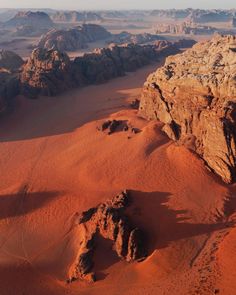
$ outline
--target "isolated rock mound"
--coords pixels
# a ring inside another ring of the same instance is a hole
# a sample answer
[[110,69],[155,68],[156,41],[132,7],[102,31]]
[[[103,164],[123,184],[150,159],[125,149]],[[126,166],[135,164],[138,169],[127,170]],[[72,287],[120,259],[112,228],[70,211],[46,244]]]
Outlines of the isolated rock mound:
[[11,51],[4,50],[0,50],[0,68],[4,68],[8,70],[12,71],[16,70],[21,67],[24,63],[23,59],[18,55],[15,53]]
[[62,51],[71,51],[79,49],[87,48],[88,47],[87,43],[105,39],[111,36],[111,35],[106,29],[101,26],[92,24],[84,24],[84,25],[74,28],[66,30],[58,30],[54,29],[42,36],[37,46],[41,48],[50,49],[56,49]]
[[198,43],[192,48],[181,54],[168,57],[164,66],[149,76],[144,86],[140,107],[140,114],[144,117],[150,119],[158,119],[164,123],[163,129],[169,137],[181,143],[185,144],[197,152],[214,172],[221,176],[225,182],[230,183],[236,180],[236,150],[235,146],[236,136],[236,36],[216,36],[210,41],[203,43]]
[[77,224],[78,229],[78,233],[80,240],[78,252],[76,260],[70,268],[69,278],[69,282],[78,279],[83,279],[91,281],[96,280],[93,270],[93,255],[96,250],[96,240],[98,236],[100,236],[113,242],[113,248],[119,257],[129,262],[145,258],[146,254],[145,236],[141,230],[133,225],[125,214],[125,209],[131,204],[131,199],[128,192],[124,191],[111,200],[101,204],[94,208],[92,208],[81,214],[77,214],[75,223]]
[[47,50],[38,48],[33,51],[29,59],[23,68],[20,79],[21,85],[21,90],[23,94],[30,97],[34,97],[38,94],[46,95],[50,96],[55,95],[71,87],[72,83],[70,80],[70,61],[67,55],[56,50]]

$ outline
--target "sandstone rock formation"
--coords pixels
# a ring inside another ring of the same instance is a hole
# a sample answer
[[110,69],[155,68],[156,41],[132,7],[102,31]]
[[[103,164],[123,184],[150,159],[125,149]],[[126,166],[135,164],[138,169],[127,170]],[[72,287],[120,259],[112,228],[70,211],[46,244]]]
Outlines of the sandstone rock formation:
[[93,24],[86,24],[74,28],[66,30],[60,30],[54,29],[42,36],[37,46],[37,47],[49,49],[56,49],[62,51],[71,51],[79,49],[87,48],[88,47],[87,43],[96,41],[106,39],[112,35],[109,32],[101,26]]
[[62,51],[71,51],[79,49],[87,48],[87,42],[86,37],[82,34],[80,30],[73,28],[75,29],[61,30],[54,29],[41,36],[39,43],[38,42],[37,47],[48,49],[56,49]]
[[184,22],[180,24],[160,24],[157,26],[156,33],[159,34],[168,34],[187,35],[207,35],[216,33],[218,30],[219,29],[210,26],[206,26],[197,24],[192,22]]
[[38,48],[33,51],[30,58],[24,66],[20,77],[21,87],[21,92],[25,95],[30,97],[34,97],[39,94],[51,96],[51,95],[55,95],[71,87],[73,83],[71,80],[70,74],[71,64],[68,56],[67,55],[56,50],[47,50]]
[[219,22],[225,22],[230,21],[234,12],[229,10],[207,10],[195,9],[197,10],[192,10],[189,16],[189,19],[196,23]]
[[100,21],[103,19],[98,13],[92,12],[87,12],[69,11],[59,11],[57,12],[51,16],[51,19],[55,22],[70,22],[72,23],[90,21],[88,22],[95,21]]
[[27,11],[25,12],[19,12],[12,18],[6,22],[4,23],[4,27],[13,30],[13,36],[28,36],[30,37],[35,36],[39,36],[44,33],[51,29],[54,25],[52,21],[46,13],[42,12],[35,12]]
[[110,40],[109,39],[109,43],[113,43],[118,45],[121,44],[130,43],[139,44],[143,44],[159,40],[163,40],[163,37],[158,36],[158,35],[146,33],[137,34],[133,34],[125,31],[118,34],[114,34]]
[[29,25],[34,27],[49,28],[53,26],[53,23],[49,16],[44,12],[36,11],[38,12],[26,11],[22,11],[20,12],[19,12],[12,18],[6,22],[5,21],[5,26],[12,27],[16,27],[20,26]]
[[125,214],[125,209],[129,206],[131,199],[128,192],[125,191],[108,201],[86,211],[81,214],[77,214],[75,223],[76,222],[78,229],[78,233],[80,236],[80,243],[78,246],[78,253],[75,261],[70,269],[69,278],[69,282],[79,279],[92,281],[96,280],[95,274],[93,272],[93,254],[96,249],[96,239],[98,235],[113,242],[113,248],[114,250],[120,258],[130,262],[137,260],[144,259],[146,255],[145,235],[140,229],[134,226]]
[[161,18],[166,18],[179,20],[180,19],[187,19],[197,23],[216,22],[225,22],[230,20],[234,14],[235,12],[234,10],[212,9],[207,10],[201,9],[193,9],[190,8],[186,9],[177,9],[157,10],[153,10],[149,15]]
[[192,148],[198,154],[202,157],[210,168],[216,173],[222,177],[225,182],[230,183],[236,180],[236,150],[235,146],[236,138],[236,36],[215,36],[211,41],[197,44],[192,48],[181,54],[168,57],[164,66],[149,76],[144,86],[140,107],[140,115],[149,119],[158,119],[164,123],[163,129],[169,137]]
[[16,70],[21,67],[24,63],[23,59],[18,55],[11,51],[4,50],[0,50],[0,68],[4,68],[8,70],[12,71]]
[[94,53],[86,54],[82,57],[78,57],[71,61],[67,55],[57,50],[35,49],[27,63],[23,66],[23,70],[20,78],[22,93],[30,97],[34,97],[39,94],[52,96],[72,87],[81,87],[87,85],[103,83],[111,79],[125,75],[125,73],[134,71],[141,67],[156,61],[160,58],[180,52],[178,43],[172,43],[164,40],[158,41],[153,45],[142,45],[129,44],[121,46],[111,46],[108,48],[96,49]]
[[[75,79],[80,81],[82,77],[85,84],[93,84],[102,83],[116,77],[123,76],[127,72],[134,71],[141,67],[150,63],[150,62],[157,61],[160,55],[158,53],[155,46],[143,46],[131,44],[121,46],[111,46],[108,48],[99,49],[95,50],[93,54],[86,54],[82,57],[77,57],[74,61],[73,66]],[[173,50],[178,51],[175,47]]]

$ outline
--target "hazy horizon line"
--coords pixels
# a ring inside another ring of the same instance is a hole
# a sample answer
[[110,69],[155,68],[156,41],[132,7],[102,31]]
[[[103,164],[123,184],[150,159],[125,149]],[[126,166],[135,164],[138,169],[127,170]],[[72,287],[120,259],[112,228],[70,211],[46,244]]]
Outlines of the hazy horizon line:
[[68,8],[40,7],[1,7],[0,5],[0,9],[13,10],[25,9],[28,10],[49,10],[76,11],[74,10],[79,11],[144,11],[163,10],[184,10],[189,9],[196,10],[200,9],[201,10],[224,10],[222,11],[231,10],[236,10],[236,7],[228,8],[207,8],[201,7],[195,8],[191,7],[179,8],[173,8],[175,7],[169,8],[153,8],[149,9],[135,8],[111,8],[95,9],[89,8],[85,9],[77,8]]

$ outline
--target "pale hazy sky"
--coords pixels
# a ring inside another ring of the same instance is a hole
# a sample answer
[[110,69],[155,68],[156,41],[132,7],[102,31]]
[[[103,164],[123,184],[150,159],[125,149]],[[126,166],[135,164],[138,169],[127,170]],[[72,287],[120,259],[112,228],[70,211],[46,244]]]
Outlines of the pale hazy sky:
[[177,8],[185,8],[189,7],[196,8],[222,8],[226,9],[231,8],[236,8],[236,1],[234,0],[173,0],[0,0],[0,8],[44,8],[67,9],[78,9],[76,10],[91,9],[95,10],[104,9],[154,9]]

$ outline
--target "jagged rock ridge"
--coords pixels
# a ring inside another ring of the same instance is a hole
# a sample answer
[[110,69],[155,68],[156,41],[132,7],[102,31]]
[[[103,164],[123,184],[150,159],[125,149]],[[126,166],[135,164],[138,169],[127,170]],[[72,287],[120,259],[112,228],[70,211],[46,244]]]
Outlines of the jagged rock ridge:
[[232,182],[236,180],[236,150],[235,146],[236,138],[236,36],[216,36],[210,41],[203,43],[198,43],[192,48],[181,54],[168,57],[164,66],[149,76],[144,86],[140,106],[140,115],[149,119],[158,119],[164,123],[163,129],[170,138],[190,147],[203,158],[209,167],[216,173],[221,176],[224,181],[228,183]]
[[99,235],[104,238],[112,241],[114,250],[120,258],[130,262],[137,260],[144,259],[146,255],[145,235],[140,229],[132,225],[132,224],[125,214],[125,210],[131,203],[129,192],[125,191],[112,199],[93,208],[81,214],[77,214],[75,223],[77,224],[78,232],[80,235],[80,243],[76,259],[70,269],[69,278],[69,283],[76,279],[85,279],[91,281],[97,280],[93,271],[93,254],[96,249],[96,237]]

